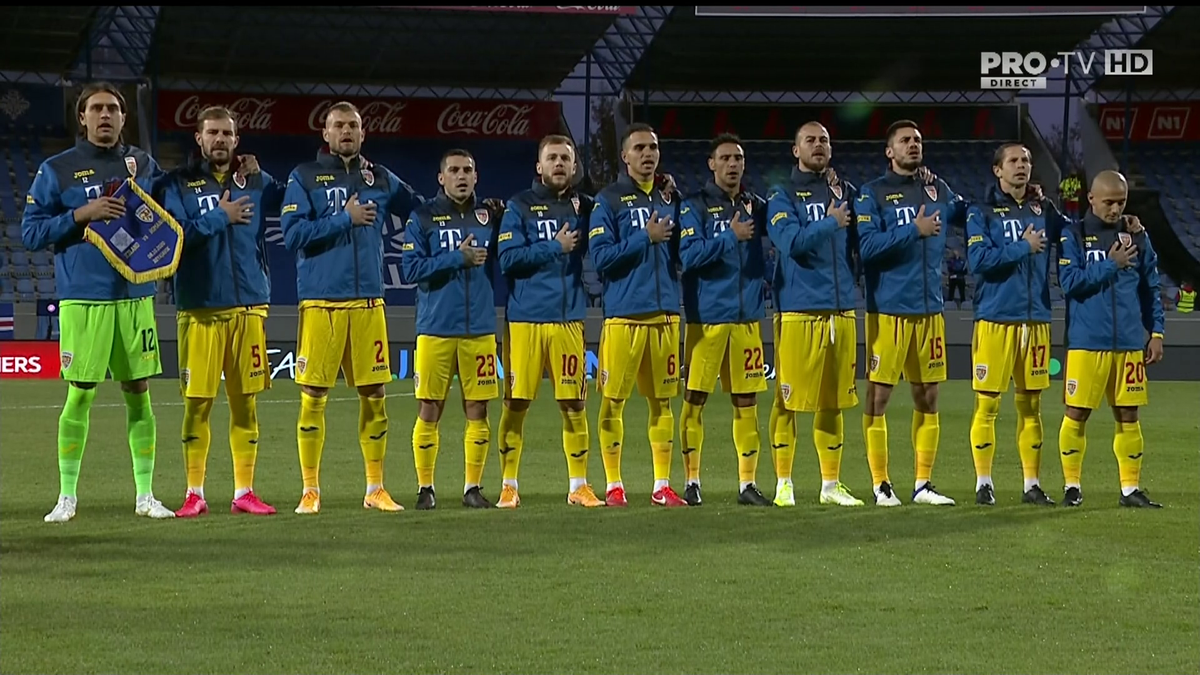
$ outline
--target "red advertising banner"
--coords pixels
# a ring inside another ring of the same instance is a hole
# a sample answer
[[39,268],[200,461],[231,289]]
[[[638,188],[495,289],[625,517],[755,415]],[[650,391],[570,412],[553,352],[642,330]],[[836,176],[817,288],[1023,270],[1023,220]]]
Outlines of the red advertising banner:
[[[1172,102],[1146,102],[1129,104],[1130,141],[1200,141],[1200,102],[1190,101]],[[1122,140],[1125,136],[1126,114],[1126,104],[1105,104],[1100,107],[1099,126],[1106,139],[1114,141]]]
[[1,341],[0,346],[0,379],[58,379],[60,372],[60,362],[59,343],[55,341]]
[[318,135],[323,128],[325,116],[332,105],[341,100],[348,100],[359,108],[367,135],[402,138],[537,139],[560,130],[560,106],[556,102],[542,101],[410,99],[384,98],[374,99],[303,95],[161,91],[158,100],[158,129],[165,132],[194,131],[199,112],[209,105],[223,105],[239,116],[241,134]]

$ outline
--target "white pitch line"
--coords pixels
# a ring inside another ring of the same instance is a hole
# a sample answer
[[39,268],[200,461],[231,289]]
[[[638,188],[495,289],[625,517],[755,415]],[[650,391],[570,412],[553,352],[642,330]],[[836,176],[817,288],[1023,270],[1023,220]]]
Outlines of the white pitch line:
[[[2,406],[0,410],[8,411],[25,410],[59,410],[64,406],[61,404],[51,405],[14,406]],[[257,401],[259,405],[268,404],[298,404],[299,400],[281,399],[266,399]],[[162,402],[156,402],[152,401],[151,407],[156,408],[164,406],[184,406],[183,402],[176,401]],[[126,407],[124,403],[93,404],[90,408],[122,408]],[[327,402],[344,402],[357,401],[358,397],[341,397],[337,398],[329,398]],[[413,397],[415,393],[393,393],[385,395],[385,398],[402,397]]]

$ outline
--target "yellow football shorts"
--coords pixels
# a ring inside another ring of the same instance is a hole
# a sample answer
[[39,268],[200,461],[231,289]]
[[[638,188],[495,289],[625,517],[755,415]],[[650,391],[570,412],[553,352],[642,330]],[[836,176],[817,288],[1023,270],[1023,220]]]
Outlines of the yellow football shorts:
[[802,313],[792,312],[776,313],[773,320],[776,376],[775,396],[787,410],[797,412],[812,412],[842,410],[855,407],[858,403],[856,383],[857,332],[856,315],[852,310],[838,313]]
[[617,400],[627,400],[632,393],[636,382],[638,393],[647,398],[670,399],[679,394],[679,315],[663,314],[640,321],[636,319],[612,318],[605,320],[600,343],[598,389],[603,396]]
[[354,387],[384,384],[392,380],[386,319],[383,300],[343,302],[302,301],[300,305],[298,349],[296,363],[298,384],[322,388],[332,388],[336,383],[339,370],[343,373],[347,386]]
[[416,350],[414,358],[414,378],[415,396],[418,400],[444,401],[447,397],[452,379],[457,373],[463,392],[463,399],[469,401],[489,401],[499,397],[498,373],[495,334],[469,337],[444,337],[421,335],[417,337]]
[[1051,339],[1051,327],[1049,323],[998,323],[981,320],[975,323],[972,346],[973,370],[973,389],[978,392],[1001,394],[1008,391],[1010,380],[1014,382],[1017,390],[1040,391],[1049,388],[1050,382],[1049,366]]
[[552,381],[556,400],[584,400],[586,389],[586,354],[584,340],[584,322],[562,323],[507,323],[504,341],[504,356],[506,397],[510,399],[535,400],[544,373],[549,372]]
[[218,310],[187,310],[178,313],[178,352],[181,392],[184,397],[212,399],[216,397],[224,373],[226,392],[246,395],[255,394],[270,388],[271,382],[265,330],[265,320],[268,314],[268,307],[264,305]]
[[712,394],[719,377],[724,392],[735,394],[748,394],[766,391],[760,322],[756,321],[742,323],[704,324],[687,324],[685,338],[685,366],[688,390]]
[[868,313],[866,318],[868,367],[868,378],[873,383],[891,385],[897,384],[902,373],[907,382],[917,384],[939,383],[948,379],[945,354],[945,327],[943,314],[908,316]]
[[1143,351],[1102,351],[1068,350],[1065,372],[1065,402],[1067,406],[1092,410],[1097,408],[1104,396],[1111,407],[1142,407],[1148,405],[1148,387]]

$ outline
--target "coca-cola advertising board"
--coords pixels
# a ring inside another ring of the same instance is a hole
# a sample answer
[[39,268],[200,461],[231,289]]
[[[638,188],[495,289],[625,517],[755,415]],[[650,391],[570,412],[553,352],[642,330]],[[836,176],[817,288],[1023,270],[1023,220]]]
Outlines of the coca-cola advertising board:
[[380,98],[372,99],[327,96],[161,91],[158,100],[158,129],[165,132],[194,131],[199,112],[211,105],[223,105],[238,115],[241,134],[249,135],[318,135],[323,128],[325,117],[330,107],[341,100],[348,100],[359,108],[367,135],[400,138],[538,139],[560,130],[560,104],[551,101],[461,100]]

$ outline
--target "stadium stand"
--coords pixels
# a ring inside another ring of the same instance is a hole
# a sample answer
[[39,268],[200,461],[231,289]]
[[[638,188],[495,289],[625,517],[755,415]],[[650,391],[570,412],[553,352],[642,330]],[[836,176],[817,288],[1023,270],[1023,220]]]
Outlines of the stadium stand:
[[[1168,307],[1173,307],[1180,279],[1170,277],[1194,276],[1200,260],[1200,162],[1200,105],[1197,101],[1197,82],[1194,65],[1200,57],[1200,48],[1193,38],[1200,27],[1200,7],[1180,6],[1172,13],[1169,19],[1144,38],[1138,47],[1153,52],[1154,70],[1150,76],[1109,76],[1101,78],[1094,87],[1103,103],[1091,110],[1114,154],[1135,184],[1153,191],[1166,219],[1191,258],[1192,265],[1172,265],[1163,294]],[[1158,92],[1170,92],[1168,97],[1155,96]],[[1126,121],[1129,125],[1126,145]]]
[[[523,13],[502,11],[371,8],[336,16],[301,9],[231,8],[233,31],[217,35],[193,30],[206,17],[204,8],[160,7],[153,35],[177,48],[146,53],[145,72],[154,72],[158,86],[152,104],[134,111],[150,119],[155,155],[166,169],[179,165],[194,148],[185,110],[208,102],[230,104],[247,120],[240,150],[260,156],[264,167],[282,181],[293,166],[312,157],[322,144],[307,111],[287,111],[316,101],[348,98],[361,104],[411,102],[408,110],[378,113],[380,128],[370,129],[364,152],[430,196],[438,190],[432,166],[448,146],[466,147],[479,159],[481,195],[505,197],[525,187],[533,176],[534,131],[491,139],[477,129],[446,132],[419,107],[428,98],[546,104],[589,50],[606,43],[613,54],[613,13]],[[920,18],[922,39],[895,50],[843,50],[844,34],[879,45],[897,42],[893,19],[860,17],[805,17],[805,50],[778,50],[771,45],[795,39],[794,23],[771,18],[699,17],[693,7],[641,8],[641,26],[653,10],[668,14],[640,58],[629,62],[623,85],[631,113],[621,122],[644,119],[661,124],[657,107],[718,102],[735,112],[756,106],[797,111],[857,110],[860,117],[892,106],[926,126],[927,164],[967,199],[978,200],[991,185],[990,156],[997,142],[1020,139],[1022,124],[1009,125],[997,98],[977,95],[979,50],[1053,52],[1074,47],[1108,20],[1107,15]],[[28,254],[20,243],[19,224],[25,192],[40,161],[72,143],[62,124],[0,117],[0,148],[6,163],[0,174],[0,213],[5,221],[0,299],[30,300],[53,297],[53,261],[46,253]],[[1162,192],[1162,208],[1192,252],[1200,251],[1195,145],[1135,143],[1130,165],[1139,183]],[[79,35],[108,15],[94,7],[64,12],[23,8],[12,26],[4,29],[6,54],[25,42],[16,31],[55,19],[59,27],[41,44],[21,49],[22,68],[62,72],[77,64]],[[749,158],[748,185],[762,193],[793,166],[789,139],[795,119],[790,118],[779,134],[743,133]],[[684,192],[696,189],[707,177],[705,140],[721,130],[714,127],[675,136],[663,129],[663,169],[673,174]],[[880,174],[885,166],[875,124],[870,135],[845,134],[834,125],[834,168],[858,185]],[[386,50],[364,49],[330,60],[312,36],[331,22],[374,45],[401,31],[411,38]],[[1196,9],[1180,8],[1144,41],[1152,48],[1186,50]],[[277,231],[272,235],[274,288],[294,288],[293,268]],[[940,127],[932,109],[967,108],[977,115],[972,132]],[[732,52],[709,47],[732,34],[758,36]],[[814,68],[808,54],[838,54],[836,67]],[[449,40],[460,46],[454,60],[431,58]],[[1170,76],[1160,55],[1153,86],[1161,88]],[[396,277],[392,304],[412,302]],[[527,46],[548,32],[559,38],[532,51]],[[598,303],[599,279],[588,269],[593,303]],[[397,256],[402,233],[398,222],[390,240]],[[949,246],[963,249],[962,232],[953,232]],[[886,92],[917,90],[924,94],[895,97]],[[190,106],[181,106],[184,91],[194,91]],[[390,114],[404,130],[385,128]],[[790,94],[797,90],[820,92],[809,96]],[[504,69],[478,66],[504,62]],[[552,127],[567,128],[560,116]]]

